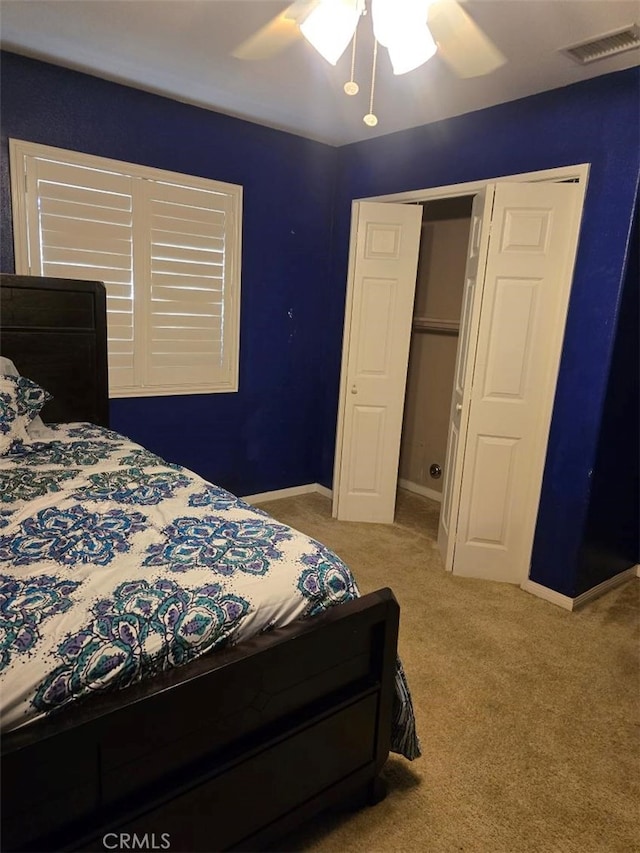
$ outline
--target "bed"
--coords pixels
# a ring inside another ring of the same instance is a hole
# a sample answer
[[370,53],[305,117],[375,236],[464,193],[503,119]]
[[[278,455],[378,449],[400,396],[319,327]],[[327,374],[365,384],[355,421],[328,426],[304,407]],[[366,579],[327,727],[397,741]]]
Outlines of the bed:
[[[21,377],[4,381],[29,410],[27,434],[0,435],[2,495],[0,511],[2,754],[2,850],[169,849],[173,851],[264,850],[289,830],[329,806],[374,804],[384,793],[380,773],[391,748],[412,759],[419,753],[409,692],[397,655],[399,606],[388,588],[361,597],[349,571],[331,551],[185,469],[161,459],[109,429],[104,288],[100,283],[1,275],[1,355],[15,364]],[[278,579],[263,596],[268,575]]]

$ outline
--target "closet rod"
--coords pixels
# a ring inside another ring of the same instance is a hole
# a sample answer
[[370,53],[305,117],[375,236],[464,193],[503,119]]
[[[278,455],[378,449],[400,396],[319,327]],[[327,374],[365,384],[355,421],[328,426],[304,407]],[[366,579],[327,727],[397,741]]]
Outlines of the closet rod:
[[415,316],[413,319],[412,327],[414,331],[423,332],[435,332],[455,334],[459,332],[460,325],[459,322],[449,320]]

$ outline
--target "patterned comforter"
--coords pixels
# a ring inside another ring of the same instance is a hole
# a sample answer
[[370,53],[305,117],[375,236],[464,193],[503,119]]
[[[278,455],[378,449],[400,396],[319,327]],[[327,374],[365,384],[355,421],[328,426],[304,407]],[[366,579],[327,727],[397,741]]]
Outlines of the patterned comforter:
[[[190,660],[225,643],[238,642],[257,633],[314,614],[359,595],[354,578],[341,560],[327,548],[185,469],[168,463],[117,433],[85,423],[52,427],[46,439],[16,444],[0,461],[0,686],[3,730],[7,731],[97,691],[123,687]],[[414,759],[419,753],[409,693],[400,663],[396,679],[394,750]]]

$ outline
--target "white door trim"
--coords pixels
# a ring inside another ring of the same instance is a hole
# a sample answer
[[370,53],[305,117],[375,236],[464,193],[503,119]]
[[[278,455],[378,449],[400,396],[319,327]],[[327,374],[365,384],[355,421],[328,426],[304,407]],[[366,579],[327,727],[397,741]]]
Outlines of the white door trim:
[[380,196],[361,198],[353,202],[363,201],[411,203],[473,195],[483,189],[489,184],[506,181],[511,182],[557,182],[572,181],[582,186],[584,195],[589,174],[590,164],[585,163],[568,166],[512,175],[495,177],[457,184],[422,189]]
[[342,465],[342,458],[344,431],[344,407],[340,402],[346,399],[346,387],[348,376],[348,357],[351,338],[351,326],[354,291],[353,283],[355,266],[358,218],[358,202],[353,201],[351,208],[351,219],[345,312],[342,353],[341,358],[341,371],[339,393],[339,401],[332,491],[334,498],[332,508],[332,517],[336,518],[338,513],[338,503],[335,497],[339,494],[340,476]]

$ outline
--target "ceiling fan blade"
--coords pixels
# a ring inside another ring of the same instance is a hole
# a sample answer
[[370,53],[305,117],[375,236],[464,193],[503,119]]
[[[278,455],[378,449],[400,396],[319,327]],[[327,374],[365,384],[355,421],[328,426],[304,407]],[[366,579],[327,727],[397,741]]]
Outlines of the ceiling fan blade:
[[439,54],[459,77],[468,78],[488,74],[505,63],[507,59],[455,0],[435,0],[429,7],[427,24],[439,49]]
[[236,47],[232,53],[233,57],[245,60],[260,60],[270,58],[288,47],[302,37],[299,28],[299,23],[311,8],[316,4],[316,0],[298,0],[291,4],[281,13]]

